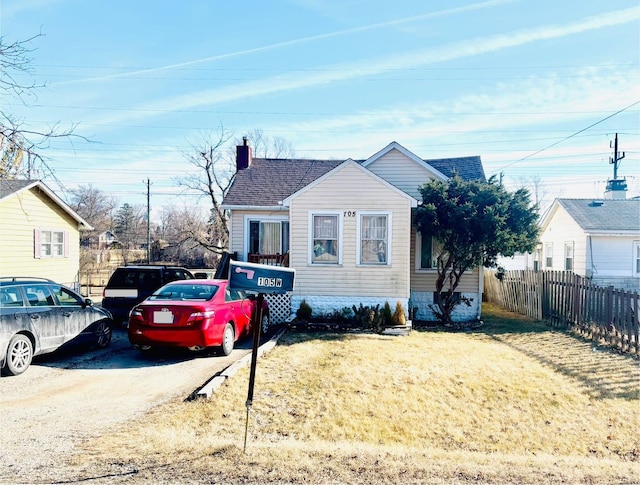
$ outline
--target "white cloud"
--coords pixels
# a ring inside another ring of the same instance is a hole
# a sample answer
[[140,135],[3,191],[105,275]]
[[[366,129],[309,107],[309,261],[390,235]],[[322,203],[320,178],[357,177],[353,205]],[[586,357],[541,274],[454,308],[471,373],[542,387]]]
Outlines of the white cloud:
[[142,104],[131,111],[113,114],[99,121],[103,123],[112,124],[134,119],[146,119],[165,115],[173,111],[183,111],[264,95],[350,80],[383,73],[389,70],[407,69],[484,54],[539,41],[571,35],[595,29],[608,28],[636,21],[640,18],[640,6],[586,18],[563,26],[555,25],[516,31],[488,37],[469,39],[457,43],[426,49],[410,51],[403,54],[371,59],[363,59],[357,62],[334,65],[311,76],[295,73],[267,78],[256,81],[243,83],[216,89],[204,90]]

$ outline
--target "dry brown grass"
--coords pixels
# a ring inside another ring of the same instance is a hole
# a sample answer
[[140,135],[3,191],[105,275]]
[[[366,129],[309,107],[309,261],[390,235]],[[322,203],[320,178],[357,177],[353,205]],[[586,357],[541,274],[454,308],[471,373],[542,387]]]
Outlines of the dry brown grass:
[[415,331],[403,337],[360,334],[288,333],[280,341],[280,345],[259,361],[254,400],[250,415],[248,448],[243,453],[248,369],[240,372],[208,401],[171,403],[116,433],[87,444],[74,472],[77,476],[113,482],[216,483],[640,483],[640,371],[636,360],[609,352],[535,322],[488,307],[483,328],[473,332]]

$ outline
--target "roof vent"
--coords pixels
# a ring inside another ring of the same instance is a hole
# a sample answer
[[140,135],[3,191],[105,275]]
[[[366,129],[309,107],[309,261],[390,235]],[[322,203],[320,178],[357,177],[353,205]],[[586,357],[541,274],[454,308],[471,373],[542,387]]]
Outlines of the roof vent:
[[593,207],[599,207],[603,205],[604,205],[604,201],[600,200],[594,200],[588,204],[590,205],[588,206]]

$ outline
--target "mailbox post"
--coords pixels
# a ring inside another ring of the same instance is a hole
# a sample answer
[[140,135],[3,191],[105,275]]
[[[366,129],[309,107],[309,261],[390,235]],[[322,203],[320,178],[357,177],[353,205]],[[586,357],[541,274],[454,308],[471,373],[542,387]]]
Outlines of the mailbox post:
[[249,416],[253,400],[258,351],[260,339],[262,316],[262,308],[265,294],[282,294],[293,290],[295,270],[287,268],[243,262],[230,261],[228,283],[230,289],[258,292],[256,309],[252,317],[252,325],[254,330],[252,354],[248,392],[246,404],[247,409],[246,418],[244,444],[244,451],[246,452]]

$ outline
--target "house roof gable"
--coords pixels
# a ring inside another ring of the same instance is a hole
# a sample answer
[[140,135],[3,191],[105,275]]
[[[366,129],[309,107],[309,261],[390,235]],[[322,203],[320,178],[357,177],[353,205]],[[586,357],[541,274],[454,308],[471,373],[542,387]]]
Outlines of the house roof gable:
[[422,159],[398,143],[394,141],[378,152],[363,162],[363,166],[367,167],[383,157],[393,150],[397,150],[405,156],[429,172],[433,174],[436,179],[442,180],[446,180],[457,174],[462,178],[466,180],[486,180],[486,178],[480,156],[474,156],[434,159]]
[[308,190],[319,184],[324,180],[332,176],[337,172],[343,169],[345,166],[350,165],[363,172],[389,188],[391,190],[399,194],[409,200],[412,207],[417,207],[417,201],[412,197],[364,167],[362,164],[350,159],[348,159],[311,183],[298,190],[282,201],[282,205],[288,206],[292,200]]
[[541,227],[545,229],[559,208],[564,209],[575,222],[587,233],[628,231],[640,234],[640,199],[616,199],[612,200],[574,199],[556,199],[551,208],[542,222]]
[[36,188],[40,190],[44,193],[66,213],[86,229],[91,230],[94,228],[72,209],[47,186],[40,180],[3,180],[0,180],[0,202],[11,197],[16,196],[22,192]]

